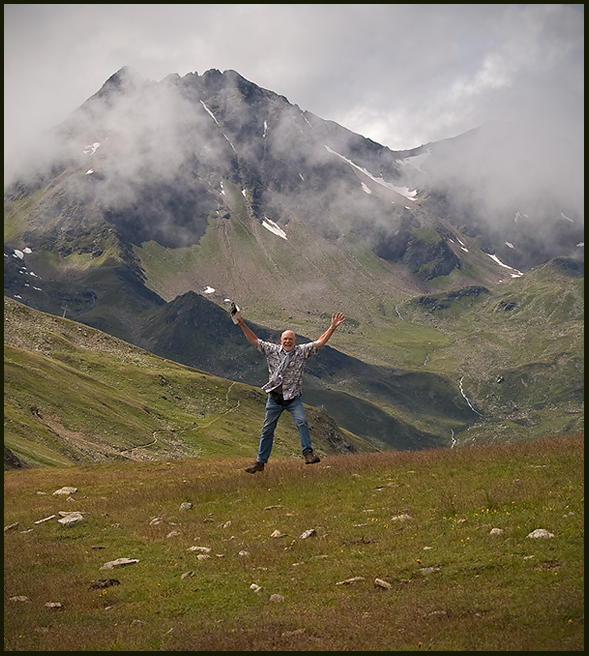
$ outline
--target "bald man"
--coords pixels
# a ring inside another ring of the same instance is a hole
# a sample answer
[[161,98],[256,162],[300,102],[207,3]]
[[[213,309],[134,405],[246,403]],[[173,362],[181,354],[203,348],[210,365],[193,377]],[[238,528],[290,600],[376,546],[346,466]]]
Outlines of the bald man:
[[275,429],[279,418],[284,410],[288,411],[292,416],[299,433],[303,455],[306,464],[320,463],[320,458],[313,452],[308,424],[301,399],[303,370],[307,359],[313,355],[326,344],[337,328],[345,319],[341,312],[333,315],[330,326],[318,340],[297,346],[295,335],[291,329],[282,332],[280,345],[260,340],[247,325],[241,315],[236,315],[236,321],[243,331],[249,343],[266,356],[270,379],[262,388],[268,395],[264,424],[262,430],[257,459],[255,463],[244,470],[252,474],[263,471],[271,453]]

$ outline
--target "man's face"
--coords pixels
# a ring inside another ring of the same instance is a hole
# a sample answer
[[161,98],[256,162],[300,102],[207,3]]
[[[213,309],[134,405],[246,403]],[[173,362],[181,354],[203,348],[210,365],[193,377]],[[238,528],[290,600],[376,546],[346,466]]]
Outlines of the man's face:
[[293,331],[288,330],[283,332],[281,336],[281,343],[282,347],[285,351],[289,351],[293,349],[295,345],[295,336]]

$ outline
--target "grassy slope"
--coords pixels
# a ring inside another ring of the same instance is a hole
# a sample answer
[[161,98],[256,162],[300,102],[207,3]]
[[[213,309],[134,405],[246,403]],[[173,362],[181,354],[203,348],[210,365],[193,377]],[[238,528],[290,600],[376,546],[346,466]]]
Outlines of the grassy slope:
[[[213,376],[156,356],[96,330],[62,318],[37,312],[5,297],[5,411],[4,444],[26,463],[33,466],[107,461],[120,458],[142,460],[191,456],[227,455],[241,453],[255,457],[266,395],[255,388]],[[345,449],[344,442],[360,450],[373,450],[366,441],[339,430],[324,412],[309,407],[309,419],[317,450],[321,453],[334,453]],[[277,455],[298,455],[301,446],[293,423],[286,417],[279,425],[276,435],[275,451]]]
[[[217,651],[362,651],[366,650],[497,651],[583,651],[583,480],[583,438],[573,437],[522,444],[328,457],[312,468],[291,459],[276,458],[263,474],[252,477],[240,470],[247,460],[223,457],[154,463],[119,463],[63,469],[51,468],[5,473],[5,525],[19,524],[5,532],[5,602],[4,645],[6,650],[62,650]],[[81,510],[86,521],[71,528],[62,528],[55,518],[39,524],[34,523],[64,510]],[[140,561],[115,570],[100,570],[104,563],[124,557]],[[51,493],[65,485],[78,488],[71,501]],[[102,589],[88,589],[96,579],[116,579],[120,584]],[[541,527],[555,537],[531,540],[525,536]],[[190,546],[208,546],[211,558],[199,559]],[[374,586],[376,576],[392,586],[387,590]],[[62,610],[47,609],[49,602],[62,603]],[[314,537],[301,538],[307,529],[316,529]],[[183,501],[194,504],[192,510],[180,510]],[[13,595],[24,595],[29,601],[10,600]],[[363,578],[347,585],[338,583],[356,577]],[[491,528],[503,529],[503,534],[490,535]],[[273,594],[282,595],[283,601],[270,601]],[[411,519],[392,519],[407,514]]]

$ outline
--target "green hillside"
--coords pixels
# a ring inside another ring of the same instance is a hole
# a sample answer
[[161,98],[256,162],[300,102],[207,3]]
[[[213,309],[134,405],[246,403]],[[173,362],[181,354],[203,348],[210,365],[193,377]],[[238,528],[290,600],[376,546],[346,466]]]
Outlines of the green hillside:
[[[74,463],[96,463],[122,459],[147,460],[193,456],[248,455],[253,459],[256,455],[266,396],[262,391],[247,385],[216,377],[162,358],[91,328],[63,318],[41,313],[5,297],[5,354],[4,377],[5,406],[4,445],[27,466],[61,466]],[[308,407],[309,420],[317,451],[323,453],[374,450],[374,445],[343,431],[322,411]],[[274,453],[284,456],[299,456],[300,446],[297,430],[288,416],[278,424]]]

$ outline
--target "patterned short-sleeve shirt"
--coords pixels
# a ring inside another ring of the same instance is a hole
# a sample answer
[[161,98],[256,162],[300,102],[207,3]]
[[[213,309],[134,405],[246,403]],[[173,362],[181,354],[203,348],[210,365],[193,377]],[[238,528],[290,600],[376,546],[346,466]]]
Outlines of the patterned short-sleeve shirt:
[[[290,400],[302,394],[302,380],[304,367],[307,359],[317,352],[316,342],[310,342],[299,345],[295,345],[290,361],[283,374],[282,389],[283,396],[285,400]],[[267,357],[269,375],[272,379],[273,374],[279,366],[286,352],[283,349],[281,345],[268,342],[259,339],[257,349]]]

